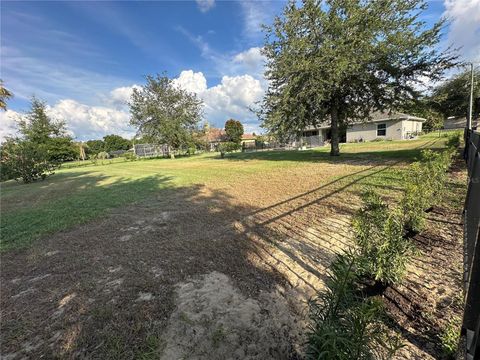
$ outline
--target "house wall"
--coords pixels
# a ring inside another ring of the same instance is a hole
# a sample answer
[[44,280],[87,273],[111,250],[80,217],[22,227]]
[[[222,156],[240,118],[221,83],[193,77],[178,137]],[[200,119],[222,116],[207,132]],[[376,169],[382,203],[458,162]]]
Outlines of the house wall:
[[371,123],[353,124],[347,128],[347,142],[364,141],[371,141],[377,139],[377,125],[384,123],[386,124],[386,135],[379,138],[382,138],[396,140],[402,139],[402,120],[386,120],[386,121]]
[[410,138],[410,134],[412,134],[416,135],[416,134],[421,132],[423,123],[421,121],[409,120],[403,120],[402,123],[402,139],[406,139]]

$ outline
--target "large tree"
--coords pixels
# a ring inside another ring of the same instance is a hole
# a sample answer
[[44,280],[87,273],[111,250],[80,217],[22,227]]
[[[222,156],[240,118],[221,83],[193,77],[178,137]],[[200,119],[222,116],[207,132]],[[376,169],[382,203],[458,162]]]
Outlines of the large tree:
[[[431,108],[442,114],[446,118],[450,116],[468,116],[471,80],[471,72],[468,70],[452,77],[435,87],[428,99]],[[480,98],[480,69],[478,68],[474,70],[474,99]],[[473,111],[474,117],[477,116],[480,111],[480,106],[478,99],[474,103]]]
[[66,134],[65,123],[60,121],[54,121],[47,115],[46,108],[46,104],[34,97],[31,103],[31,109],[18,122],[20,136],[8,139],[2,146],[1,153],[1,167],[6,176],[2,176],[3,179],[16,178],[22,178],[24,182],[31,182],[41,178],[43,179],[54,171],[63,161],[72,160],[78,156],[70,137]]
[[243,126],[241,122],[233,119],[230,119],[226,121],[225,126],[225,131],[228,141],[238,144],[240,144],[244,130]]
[[108,152],[120,150],[129,150],[131,146],[131,141],[120,136],[119,135],[111,134],[112,135],[108,135],[104,136],[103,140],[104,146],[104,151]]
[[332,132],[331,155],[339,155],[339,128],[346,125],[348,121],[368,119],[373,111],[393,111],[401,108],[403,104],[419,96],[416,85],[426,79],[439,80],[445,69],[455,66],[456,56],[449,49],[442,51],[438,50],[443,20],[428,28],[420,16],[426,5],[422,0],[387,0],[383,1],[365,0],[304,0],[300,6],[293,0],[285,8],[282,17],[276,17],[272,26],[266,28],[266,41],[263,52],[267,59],[266,77],[270,82],[259,113],[263,126],[280,137],[294,134],[308,126],[326,122],[330,123]]
[[138,128],[138,135],[145,136],[155,140],[159,144],[167,144],[170,148],[177,149],[191,144],[193,135],[197,128],[197,125],[202,118],[203,114],[203,102],[194,94],[188,92],[174,84],[173,80],[164,75],[157,75],[156,77],[148,76],[146,78],[147,83],[139,89],[134,89],[130,102],[130,106],[131,118],[130,123]]
[[87,153],[90,154],[95,154],[95,155],[103,151],[104,151],[105,145],[103,141],[101,140],[89,140],[86,142],[87,148]]

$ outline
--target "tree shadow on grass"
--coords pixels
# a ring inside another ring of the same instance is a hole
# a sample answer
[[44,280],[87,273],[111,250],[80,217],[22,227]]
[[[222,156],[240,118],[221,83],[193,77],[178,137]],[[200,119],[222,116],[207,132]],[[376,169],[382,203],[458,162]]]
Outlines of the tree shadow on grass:
[[367,150],[362,151],[359,147],[355,152],[350,151],[346,151],[335,157],[330,156],[328,149],[322,148],[307,150],[286,150],[262,151],[238,153],[234,153],[228,154],[224,159],[216,158],[220,160],[237,161],[263,160],[266,161],[290,161],[313,162],[346,163],[368,161],[403,160],[408,162],[413,161],[419,157],[422,150],[434,146],[437,140],[432,140],[416,147],[407,149]]
[[[29,245],[33,241],[37,238],[102,216],[110,209],[131,204],[144,198],[150,194],[163,188],[170,187],[172,178],[159,175],[146,177],[140,180],[133,180],[129,178],[117,178],[112,184],[110,175],[93,175],[89,172],[79,172],[60,174],[54,179],[32,184],[27,186],[17,185],[15,189],[17,193],[25,190],[29,194],[20,194],[16,197],[2,196],[2,216],[1,220],[2,240],[0,250],[4,251]],[[48,191],[51,187],[52,191]]]
[[[349,246],[349,219],[352,209],[352,195],[346,191],[359,182],[383,171],[389,167],[373,166],[367,169],[345,176],[306,192],[263,208],[241,202],[226,191],[211,189],[201,185],[178,187],[171,186],[170,178],[157,176],[135,180],[121,179],[105,184],[106,177],[89,175],[89,180],[81,179],[81,173],[74,173],[70,185],[83,189],[77,195],[55,200],[49,204],[49,208],[33,209],[9,231],[12,239],[17,230],[30,231],[25,224],[32,219],[38,219],[32,226],[48,229],[28,248],[10,250],[2,255],[2,295],[4,352],[32,356],[54,357],[136,358],[151,354],[158,357],[164,345],[163,335],[170,316],[175,307],[175,285],[214,271],[227,275],[245,297],[255,298],[272,291],[294,289],[305,298],[321,289],[328,267],[336,252]],[[285,358],[297,357],[293,345]],[[148,301],[138,300],[146,295]]]

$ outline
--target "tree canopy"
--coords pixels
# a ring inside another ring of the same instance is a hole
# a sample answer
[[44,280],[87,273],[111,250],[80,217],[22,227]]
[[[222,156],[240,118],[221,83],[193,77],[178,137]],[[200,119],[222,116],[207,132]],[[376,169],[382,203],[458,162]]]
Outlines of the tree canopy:
[[[440,113],[446,118],[450,116],[468,116],[471,79],[471,72],[469,70],[451,77],[451,78],[435,87],[428,99],[428,102],[431,108]],[[480,69],[474,69],[474,99],[480,99]],[[480,105],[478,100],[474,102],[473,114],[478,115],[480,111]]]
[[131,141],[120,136],[119,135],[111,134],[112,135],[108,135],[104,136],[103,141],[103,150],[107,152],[122,150],[129,150],[131,147]]
[[192,136],[196,129],[199,122],[202,118],[203,114],[203,102],[194,94],[186,91],[174,85],[173,81],[166,76],[157,74],[157,77],[149,76],[145,77],[147,82],[141,89],[134,89],[130,103],[131,120],[130,123],[134,126],[138,127],[138,135],[147,137],[153,139],[159,144],[166,144],[172,148],[179,148],[183,146],[188,146],[192,141]]
[[31,182],[39,179],[43,179],[52,173],[63,161],[72,160],[77,157],[78,152],[72,141],[71,137],[67,135],[64,122],[56,121],[52,120],[46,113],[46,104],[38,99],[34,97],[31,102],[31,109],[18,122],[20,137],[8,138],[1,148],[1,158],[2,180],[22,178],[24,182]]
[[332,155],[339,155],[339,127],[352,120],[368,119],[373,111],[394,111],[421,95],[415,86],[425,79],[439,80],[445,70],[456,65],[456,55],[450,50],[440,51],[437,47],[444,24],[443,20],[428,28],[420,16],[426,5],[422,0],[355,1],[349,0],[305,0],[299,5],[293,0],[285,7],[282,16],[276,17],[273,25],[266,28],[266,41],[263,52],[267,59],[266,77],[269,81],[269,86],[258,114],[265,128],[281,137],[291,136],[308,126],[328,122],[332,130]]
[[241,122],[233,119],[230,119],[226,121],[225,126],[225,130],[228,141],[238,144],[240,144],[244,130],[243,126]]

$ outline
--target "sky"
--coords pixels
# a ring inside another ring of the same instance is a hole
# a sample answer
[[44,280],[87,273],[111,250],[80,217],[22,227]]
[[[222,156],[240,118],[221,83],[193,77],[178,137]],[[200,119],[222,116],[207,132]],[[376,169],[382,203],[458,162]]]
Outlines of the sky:
[[[224,1],[208,0],[186,1],[118,1],[114,2],[74,1],[5,1],[0,2],[1,18],[1,33],[0,78],[15,97],[8,103],[8,111],[0,114],[0,140],[15,133],[15,119],[28,110],[30,98],[34,95],[48,103],[48,115],[55,119],[64,120],[70,133],[78,140],[97,139],[112,133],[131,138],[136,130],[129,126],[128,100],[133,88],[144,84],[145,75],[165,72],[177,85],[197,94],[204,102],[205,119],[213,126],[222,127],[227,119],[234,118],[243,122],[246,132],[261,132],[259,121],[249,109],[262,99],[268,84],[263,76],[265,58],[260,54],[264,38],[260,24],[269,24],[285,5],[285,1]],[[430,8],[421,16],[429,25],[446,15],[450,20],[441,45],[459,47],[463,59],[480,61],[480,0],[440,0],[428,2]]]

